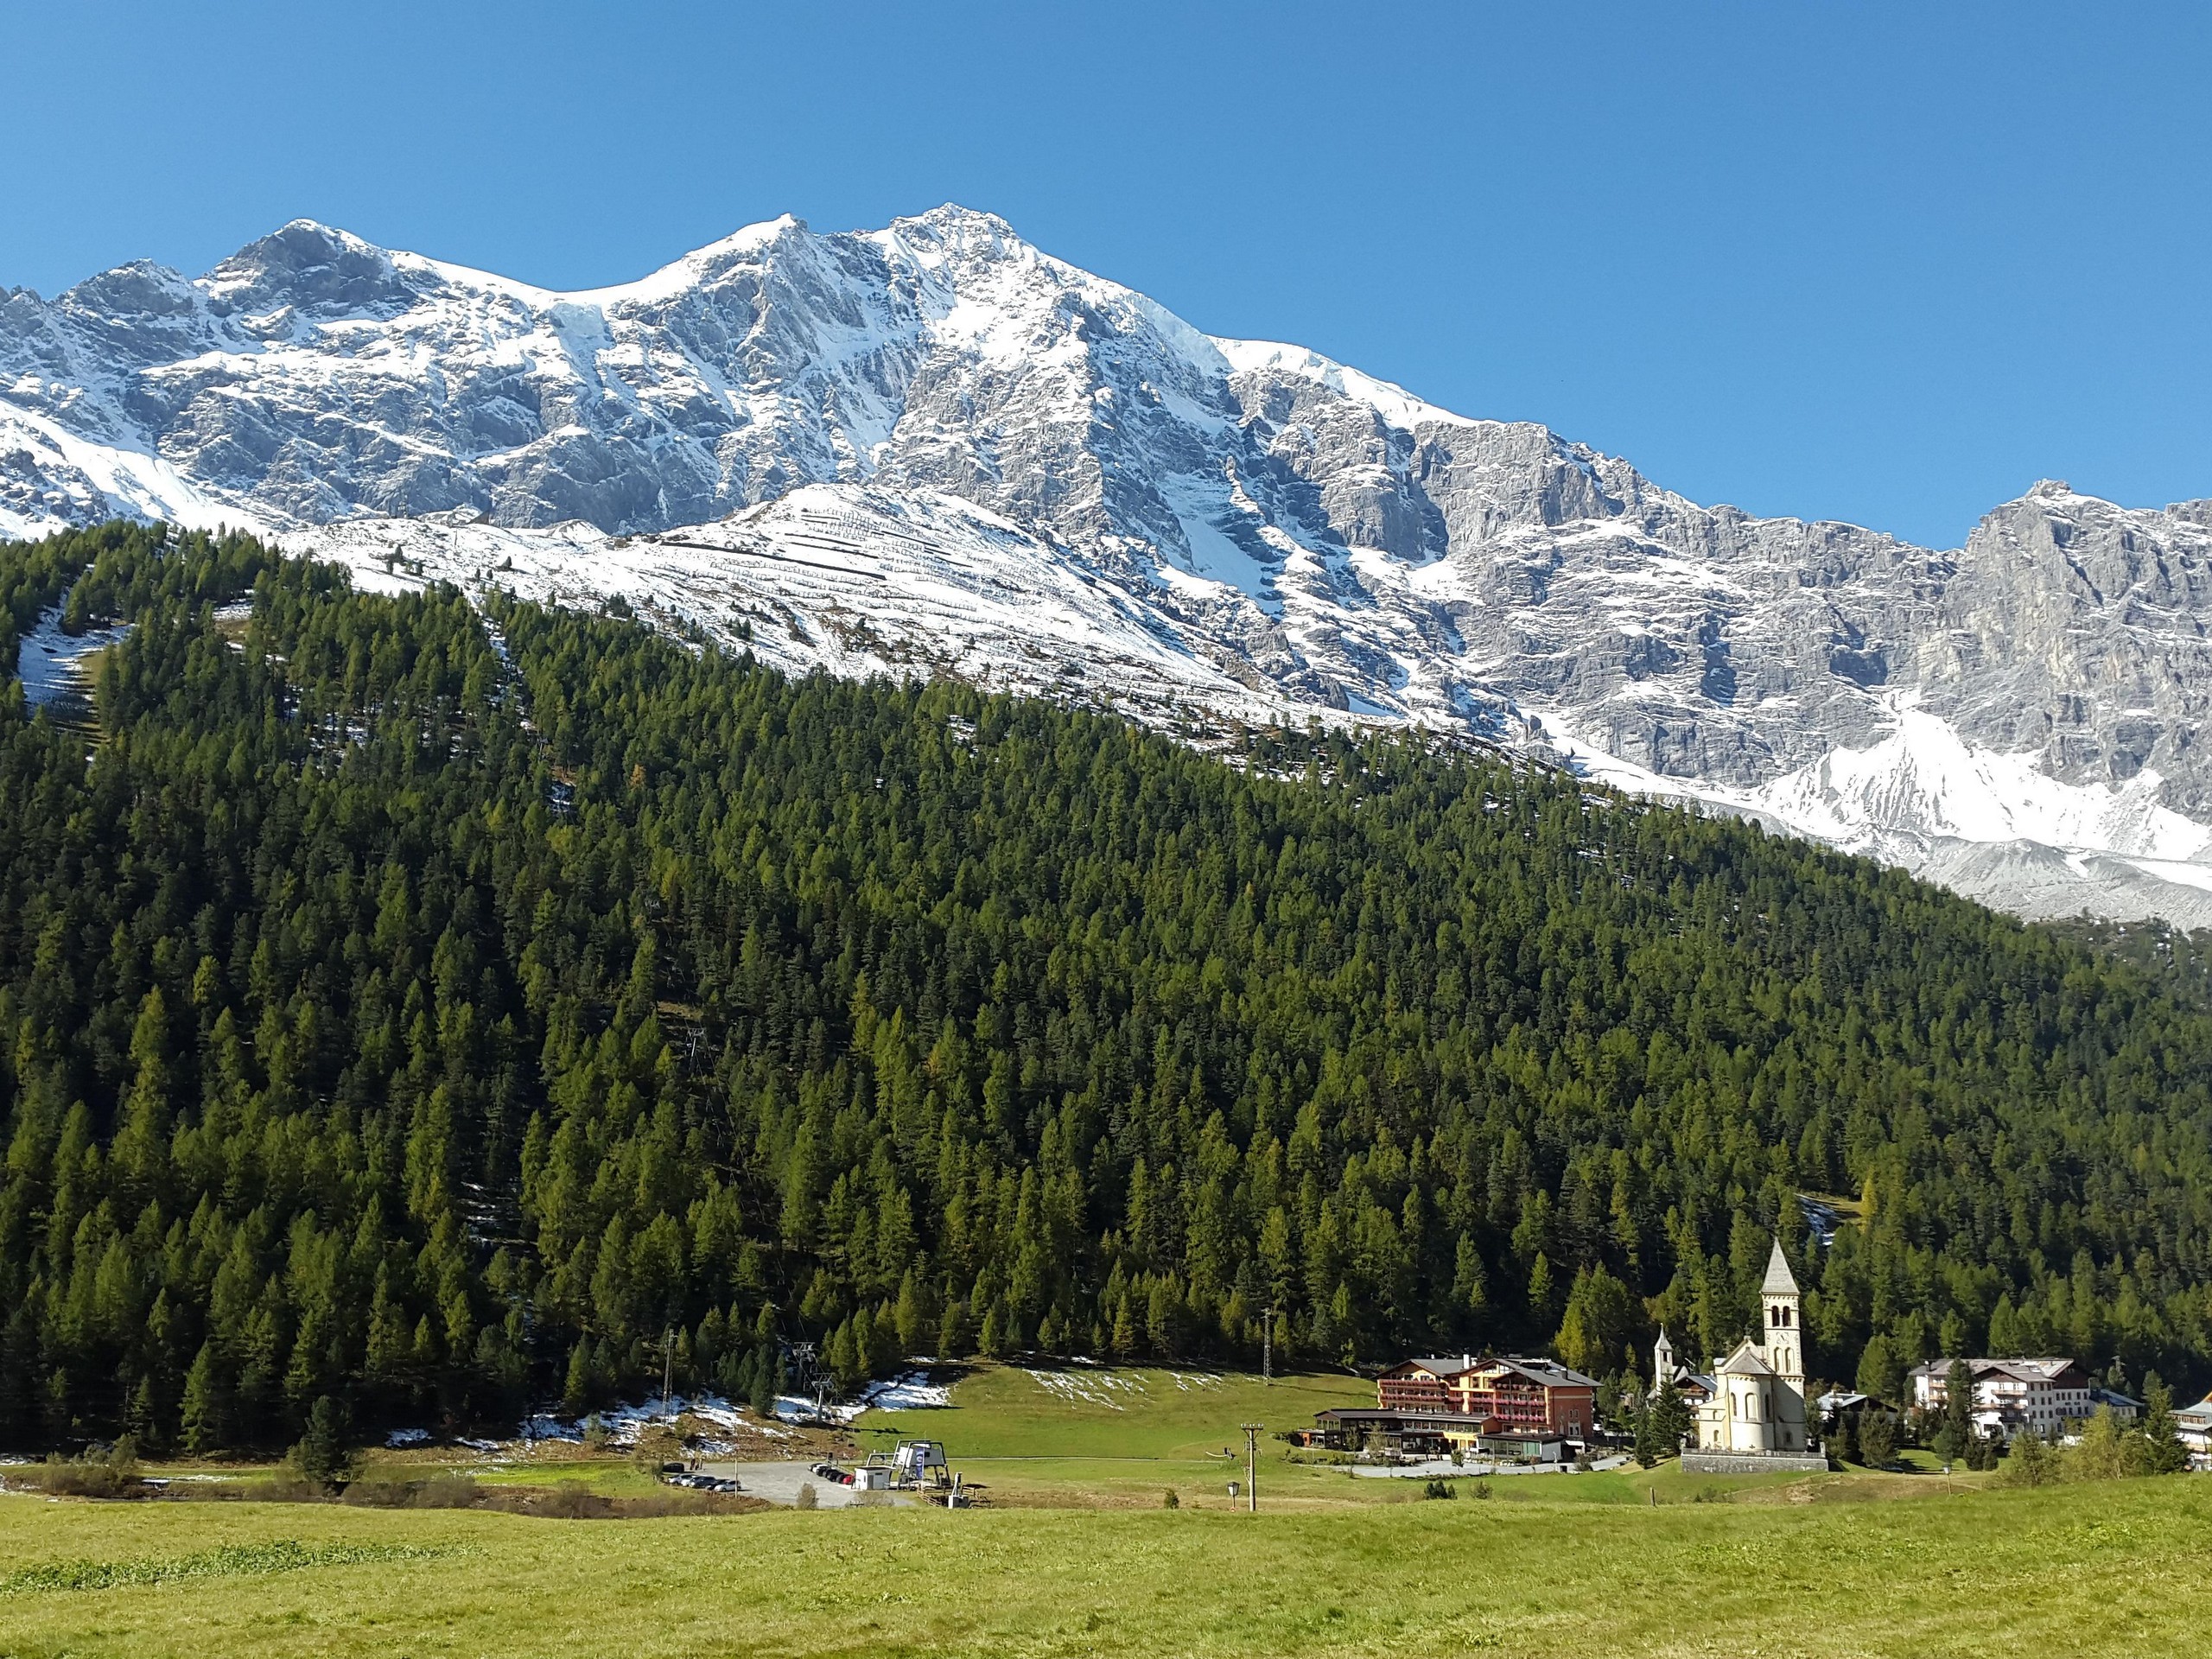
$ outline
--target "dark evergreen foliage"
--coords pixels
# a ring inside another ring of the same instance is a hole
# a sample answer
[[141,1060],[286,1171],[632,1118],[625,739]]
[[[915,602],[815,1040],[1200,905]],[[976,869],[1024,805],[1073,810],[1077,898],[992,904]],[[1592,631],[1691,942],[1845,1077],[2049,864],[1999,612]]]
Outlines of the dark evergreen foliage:
[[[119,527],[0,551],[0,607],[16,633],[59,602],[71,628],[118,616],[136,625],[99,671],[95,741],[0,701],[0,1433],[20,1445],[131,1429],[149,1445],[289,1444],[325,1396],[362,1425],[432,1411],[461,1421],[658,1389],[668,1332],[677,1385],[766,1399],[804,1338],[849,1382],[920,1351],[1251,1357],[1270,1305],[1281,1346],[1310,1361],[1565,1342],[1607,1365],[1659,1315],[1708,1352],[1750,1326],[1771,1228],[1798,1262],[1815,1370],[1850,1376],[1871,1338],[1901,1365],[1943,1351],[2053,1351],[2201,1376],[2212,1355],[2212,1017],[2190,981],[2024,926],[1866,863],[1408,738],[1268,734],[1223,762],[1106,719],[950,686],[799,682],[624,620],[459,595],[359,596],[330,569],[275,559],[254,543]],[[1808,1240],[1797,1194],[1855,1194],[1861,1216],[1824,1249]]]

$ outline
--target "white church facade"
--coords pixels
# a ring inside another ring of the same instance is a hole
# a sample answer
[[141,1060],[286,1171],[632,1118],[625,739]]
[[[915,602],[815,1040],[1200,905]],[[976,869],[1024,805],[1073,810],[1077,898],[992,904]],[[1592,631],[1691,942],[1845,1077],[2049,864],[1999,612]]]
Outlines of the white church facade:
[[[1744,1339],[1727,1357],[1714,1361],[1710,1376],[1692,1379],[1705,1395],[1693,1414],[1693,1443],[1682,1453],[1685,1471],[1709,1473],[1826,1470],[1827,1459],[1816,1448],[1807,1411],[1800,1292],[1777,1240],[1762,1284],[1760,1339]],[[1655,1376],[1674,1373],[1671,1346],[1662,1332],[1655,1351]]]

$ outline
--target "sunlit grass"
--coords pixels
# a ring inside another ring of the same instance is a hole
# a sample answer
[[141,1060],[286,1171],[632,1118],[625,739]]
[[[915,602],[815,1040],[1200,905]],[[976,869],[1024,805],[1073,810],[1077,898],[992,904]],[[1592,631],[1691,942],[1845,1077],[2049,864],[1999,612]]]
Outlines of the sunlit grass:
[[[12,1656],[401,1654],[653,1656],[701,1653],[1251,1654],[1505,1651],[1529,1656],[1745,1654],[2010,1656],[2062,1646],[2070,1655],[2201,1652],[2212,1608],[2203,1563],[2212,1484],[2185,1478],[2018,1492],[1963,1490],[1930,1502],[1861,1505],[1571,1502],[1568,1480],[1515,1502],[1405,1503],[1255,1516],[1162,1510],[847,1510],[635,1522],[562,1522],[467,1512],[353,1510],[338,1506],[66,1503],[0,1498],[0,1556],[18,1576],[57,1563],[98,1588],[34,1590],[0,1599],[0,1651]],[[256,1558],[225,1551],[271,1551],[268,1573],[133,1584],[134,1562]]]

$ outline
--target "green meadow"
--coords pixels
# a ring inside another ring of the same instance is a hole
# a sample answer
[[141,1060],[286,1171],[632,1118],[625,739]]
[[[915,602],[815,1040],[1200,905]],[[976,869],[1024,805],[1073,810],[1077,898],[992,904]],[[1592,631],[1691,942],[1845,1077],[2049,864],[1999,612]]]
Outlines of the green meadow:
[[591,1656],[928,1654],[1263,1655],[1504,1652],[1523,1655],[2012,1656],[2201,1653],[2212,1623],[2212,1484],[2181,1478],[2017,1492],[1965,1490],[1921,1502],[1850,1504],[1732,1502],[1609,1504],[1532,1497],[1516,1502],[1399,1503],[1252,1515],[1186,1509],[782,1511],[725,1518],[571,1522],[472,1512],[356,1510],[336,1505],[110,1503],[0,1498],[0,1652],[11,1656]]
[[[1311,1427],[1315,1412],[1332,1406],[1374,1406],[1374,1383],[1341,1374],[1296,1375],[1265,1382],[1257,1375],[1143,1368],[1040,1368],[979,1364],[953,1386],[950,1408],[864,1414],[851,1435],[861,1450],[888,1449],[902,1438],[942,1440],[951,1464],[994,1504],[1154,1508],[1173,1489],[1179,1506],[1230,1508],[1227,1483],[1246,1478],[1241,1422],[1262,1422],[1260,1483],[1263,1503],[1301,1509],[1420,1501],[1421,1481],[1359,1478],[1322,1455],[1294,1453],[1276,1436],[1281,1430]],[[1758,1502],[1765,1493],[1796,1502],[1939,1495],[1967,1490],[1984,1477],[1787,1476],[1722,1480],[1683,1475],[1671,1463],[1652,1471],[1497,1476],[1484,1484],[1494,1501],[1621,1504],[1717,1500]],[[1454,1482],[1463,1497],[1474,1495],[1472,1478]]]
[[[2212,1615],[2212,1482],[2183,1477],[2011,1491],[1931,1471],[1718,1480],[1660,1470],[1457,1481],[1457,1502],[1422,1500],[1419,1483],[1354,1479],[1338,1469],[1296,1462],[1272,1430],[1306,1423],[1322,1405],[1371,1400],[1371,1387],[1350,1379],[982,1366],[957,1385],[950,1408],[864,1416],[854,1436],[862,1447],[912,1434],[940,1440],[989,1501],[978,1510],[866,1509],[642,1520],[559,1520],[473,1510],[358,1509],[338,1503],[93,1502],[0,1497],[0,1655],[10,1659],[105,1656],[604,1656],[1513,1654],[1522,1656],[2006,1656],[2036,1648],[2084,1656],[2202,1652]],[[551,1448],[530,1464],[453,1459],[484,1480],[586,1479],[602,1491],[651,1489],[631,1462]],[[1221,1453],[1242,1420],[1268,1422],[1259,1515],[1230,1508]],[[435,1470],[435,1459],[371,1459],[370,1474]]]
[[[938,1440],[966,1480],[982,1482],[992,1501],[1157,1504],[1171,1486],[1185,1503],[1226,1502],[1226,1481],[1244,1477],[1243,1421],[1262,1422],[1262,1492],[1287,1497],[1323,1479],[1322,1471],[1289,1465],[1277,1431],[1311,1427],[1315,1412],[1331,1406],[1373,1406],[1374,1384],[1343,1375],[1300,1375],[1265,1382],[1256,1375],[1148,1368],[1037,1368],[984,1364],[961,1379],[948,1408],[865,1414],[853,1427],[853,1438],[863,1450],[890,1446],[904,1437]],[[1352,1483],[1332,1469],[1323,1482],[1332,1492]]]
[[1264,1421],[1272,1431],[1312,1427],[1314,1413],[1330,1407],[1373,1407],[1377,1395],[1373,1382],[1341,1374],[1298,1375],[1264,1382],[1257,1375],[1204,1370],[1074,1366],[1044,1368],[982,1364],[955,1385],[950,1408],[864,1414],[855,1427],[863,1437],[879,1433],[940,1439],[953,1458],[1120,1457],[1199,1459],[1239,1436],[1230,1433],[1240,1421]]

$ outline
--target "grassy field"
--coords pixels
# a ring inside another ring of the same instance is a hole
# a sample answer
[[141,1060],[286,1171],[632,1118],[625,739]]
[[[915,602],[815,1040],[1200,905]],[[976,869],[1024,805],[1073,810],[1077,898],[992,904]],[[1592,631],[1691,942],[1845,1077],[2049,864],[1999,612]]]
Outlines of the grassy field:
[[956,1384],[950,1408],[865,1414],[853,1427],[853,1439],[863,1450],[889,1446],[903,1437],[941,1440],[954,1466],[984,1484],[995,1502],[1043,1502],[1157,1506],[1170,1486],[1185,1503],[1227,1505],[1226,1482],[1243,1476],[1243,1439],[1236,1425],[1248,1421],[1268,1425],[1262,1440],[1263,1490],[1285,1500],[1326,1490],[1338,1501],[1357,1497],[1342,1472],[1291,1467],[1274,1431],[1311,1426],[1314,1413],[1329,1406],[1372,1406],[1374,1384],[1338,1374],[1279,1377],[1269,1385],[1255,1375],[1135,1368],[1035,1369],[985,1364]]
[[92,1503],[0,1497],[0,1652],[10,1656],[626,1655],[908,1653],[1249,1655],[1511,1652],[1519,1655],[2008,1656],[2031,1649],[2082,1656],[2202,1653],[2212,1621],[2212,1483],[2183,1478],[2017,1492],[1972,1491],[1921,1503],[1605,1504],[1555,1499],[1362,1505],[1328,1512],[842,1510],[698,1520],[558,1522],[464,1512],[359,1510],[315,1505]]
[[[1269,1439],[1258,1516],[1230,1510],[1220,1452],[1239,1421],[1303,1424],[1320,1405],[1372,1397],[1348,1379],[1046,1371],[984,1366],[959,1383],[950,1408],[864,1417],[859,1444],[912,1433],[944,1440],[957,1465],[983,1479],[994,1507],[972,1511],[844,1510],[702,1518],[566,1521],[476,1511],[365,1510],[334,1504],[96,1503],[0,1496],[0,1657],[111,1656],[697,1656],[731,1654],[1301,1655],[1757,1656],[1810,1659],[1941,1656],[2193,1654],[2212,1647],[2212,1481],[2183,1478],[2012,1492],[1930,1472],[1717,1479],[1658,1471],[1498,1478],[1450,1503],[1421,1501],[1418,1485],[1292,1465]],[[550,1449],[527,1467],[478,1465],[484,1477],[652,1490],[632,1465]],[[437,1454],[410,1454],[386,1471],[434,1469]]]
[[1265,1421],[1270,1431],[1312,1426],[1314,1413],[1329,1407],[1375,1405],[1374,1383],[1340,1374],[1278,1377],[1270,1386],[1255,1375],[1146,1369],[1069,1367],[1049,1370],[988,1365],[979,1368],[955,1386],[950,1409],[868,1413],[855,1425],[857,1433],[925,1436],[943,1440],[952,1458],[1131,1457],[1180,1459],[1199,1459],[1243,1438],[1232,1432],[1240,1421]]
[[[1083,1368],[1048,1370],[984,1364],[953,1387],[950,1408],[864,1414],[852,1435],[861,1449],[888,1448],[904,1437],[942,1440],[951,1462],[995,1504],[1157,1508],[1170,1488],[1184,1507],[1229,1509],[1228,1482],[1245,1477],[1240,1421],[1262,1421],[1261,1485],[1266,1503],[1299,1510],[1420,1501],[1420,1482],[1358,1478],[1329,1463],[1296,1461],[1274,1431],[1311,1426],[1314,1412],[1331,1406],[1373,1406],[1373,1383],[1332,1373],[1276,1378],[1271,1385],[1249,1374]],[[1826,1502],[1954,1494],[1985,1482],[1986,1477],[1894,1476],[1713,1478],[1685,1476],[1671,1463],[1655,1471],[1500,1476],[1485,1484],[1496,1501],[1645,1505],[1704,1500]],[[1463,1497],[1473,1491],[1472,1479],[1458,1482]]]

